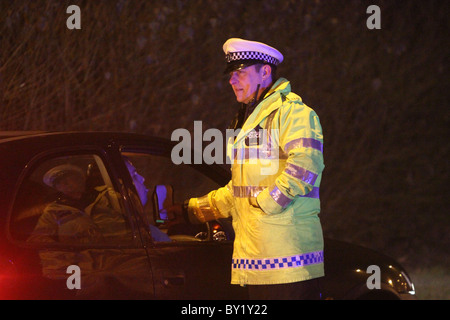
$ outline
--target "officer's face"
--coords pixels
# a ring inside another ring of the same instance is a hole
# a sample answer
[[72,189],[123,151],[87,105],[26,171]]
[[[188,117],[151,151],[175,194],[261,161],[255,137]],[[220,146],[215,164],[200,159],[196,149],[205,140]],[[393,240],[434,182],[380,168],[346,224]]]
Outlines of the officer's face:
[[64,193],[67,196],[73,199],[80,199],[85,191],[85,181],[84,177],[78,174],[74,173],[70,173],[57,180],[54,184],[55,188],[60,192]]
[[230,73],[230,78],[229,82],[235,94],[237,101],[241,103],[249,103],[255,96],[258,84],[262,84],[262,67],[258,73],[253,65],[242,69],[234,71]]

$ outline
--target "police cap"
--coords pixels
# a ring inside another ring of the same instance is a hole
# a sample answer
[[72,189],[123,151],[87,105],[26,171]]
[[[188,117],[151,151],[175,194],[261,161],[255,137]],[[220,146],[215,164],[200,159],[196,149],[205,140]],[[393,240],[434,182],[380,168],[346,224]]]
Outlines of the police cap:
[[65,165],[60,165],[53,168],[49,170],[44,174],[43,181],[45,184],[51,187],[54,187],[55,182],[59,179],[70,174],[77,174],[83,177],[84,179],[85,175],[85,174],[82,169],[77,166],[69,164],[63,164]]
[[224,43],[223,48],[227,65],[225,72],[226,73],[242,69],[249,66],[262,63],[276,66],[283,61],[283,56],[280,51],[266,44],[259,42],[246,40],[238,38],[230,38]]

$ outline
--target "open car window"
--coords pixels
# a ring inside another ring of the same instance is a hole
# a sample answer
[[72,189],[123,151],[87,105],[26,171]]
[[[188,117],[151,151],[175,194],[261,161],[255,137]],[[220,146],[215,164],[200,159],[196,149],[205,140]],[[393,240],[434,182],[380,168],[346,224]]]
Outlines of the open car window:
[[199,197],[207,193],[220,187],[216,182],[191,166],[187,165],[175,165],[170,158],[164,156],[151,154],[141,151],[128,152],[124,151],[122,155],[125,161],[135,188],[133,191],[134,197],[140,200],[140,206],[145,219],[149,225],[153,240],[158,242],[187,241],[205,241],[210,230],[208,225],[190,225],[185,223],[173,224],[168,224],[166,212],[167,208],[174,204],[181,204],[186,200],[192,197]]
[[79,245],[98,246],[127,246],[133,244],[132,230],[119,193],[115,190],[111,179],[101,158],[94,154],[71,155],[48,157],[36,162],[30,166],[19,188],[13,207],[10,224],[10,233],[13,239],[27,243],[47,245],[52,244],[67,246]]

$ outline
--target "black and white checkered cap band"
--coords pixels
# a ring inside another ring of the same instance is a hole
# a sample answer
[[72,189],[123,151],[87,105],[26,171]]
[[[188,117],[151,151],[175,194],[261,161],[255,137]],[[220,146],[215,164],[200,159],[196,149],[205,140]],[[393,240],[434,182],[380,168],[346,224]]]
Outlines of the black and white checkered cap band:
[[238,52],[231,52],[227,54],[225,58],[228,64],[229,63],[234,61],[247,60],[259,60],[265,63],[276,65],[280,64],[279,60],[269,55],[260,52],[248,51],[242,51]]

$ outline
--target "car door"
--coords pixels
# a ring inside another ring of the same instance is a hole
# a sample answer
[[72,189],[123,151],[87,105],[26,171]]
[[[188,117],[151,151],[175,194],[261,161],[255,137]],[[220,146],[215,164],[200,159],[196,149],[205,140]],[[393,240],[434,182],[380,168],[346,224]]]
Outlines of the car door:
[[[106,153],[102,149],[82,150],[75,148],[54,152],[47,152],[34,158],[27,166],[22,175],[15,197],[8,226],[8,235],[12,248],[11,259],[23,281],[16,298],[24,299],[154,299],[153,279],[146,251],[143,246],[135,218],[131,215],[121,194],[115,178],[115,170],[111,167]],[[85,178],[77,182],[84,187],[81,198],[69,196],[60,187],[75,171]]]
[[[167,154],[148,149],[122,146],[122,157],[131,164],[130,174],[136,176],[128,180],[135,185],[132,189],[135,200],[139,198],[139,191],[143,183],[148,192],[146,198],[136,202],[136,209],[151,226],[149,230],[153,233],[151,242],[147,247],[154,279],[155,297],[159,299],[244,299],[248,296],[245,288],[230,284],[231,278],[231,263],[233,239],[233,233],[230,220],[220,220],[207,225],[190,225],[183,223],[172,225],[166,222],[158,213],[161,208],[158,204],[157,188],[163,186],[169,206],[173,203],[180,203],[189,198],[203,195],[219,187],[218,183],[194,167],[187,165],[175,165]],[[166,236],[155,236],[155,234],[163,234]]]

